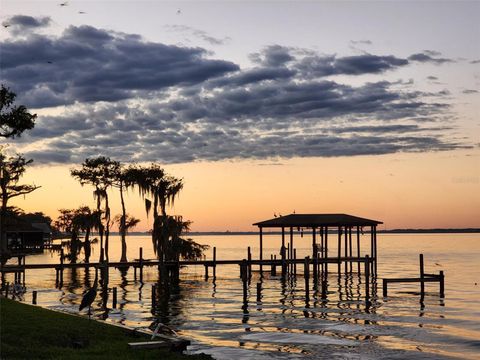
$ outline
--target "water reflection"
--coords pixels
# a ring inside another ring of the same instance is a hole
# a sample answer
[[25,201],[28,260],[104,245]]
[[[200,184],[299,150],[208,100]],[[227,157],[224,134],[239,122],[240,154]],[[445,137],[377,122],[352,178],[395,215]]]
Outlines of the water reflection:
[[[304,281],[301,268],[297,269],[297,276],[272,276],[266,272],[261,276],[256,272],[248,279],[247,294],[244,300],[242,282],[238,275],[238,266],[224,266],[217,268],[217,277],[205,282],[202,269],[188,268],[181,269],[180,283],[162,282],[157,268],[145,268],[142,282],[134,278],[134,269],[109,269],[109,275],[100,272],[101,279],[98,294],[94,304],[95,317],[124,325],[148,327],[155,320],[170,326],[194,340],[190,351],[213,353],[216,358],[300,358],[305,356],[329,358],[348,358],[360,353],[372,358],[441,358],[448,355],[455,356],[461,348],[463,358],[475,358],[479,348],[480,331],[478,325],[480,314],[476,306],[479,292],[465,293],[465,280],[473,284],[479,274],[474,257],[470,258],[461,252],[456,261],[442,255],[435,255],[435,259],[446,265],[448,288],[449,306],[427,287],[427,294],[421,303],[418,291],[413,291],[411,286],[399,286],[392,290],[387,299],[379,298],[377,278],[372,277],[370,303],[365,303],[365,279],[356,266],[348,267],[348,272],[340,277],[336,275],[337,266],[331,265],[328,273],[319,270],[317,282],[310,281],[310,299],[306,302]],[[55,270],[28,271],[26,280],[29,291],[39,289],[39,305],[76,313],[83,293],[92,286],[94,267],[65,270],[60,292],[53,291]],[[379,274],[386,277],[409,276],[418,270],[403,259],[410,245],[406,242],[405,248],[398,250],[402,255],[392,255],[384,250],[384,262],[379,264]],[[58,262],[59,250],[52,248],[52,252],[34,258],[38,263]],[[225,249],[222,259],[244,255],[243,246],[240,255],[237,248]],[[113,286],[118,288],[118,301],[115,309],[112,304]],[[462,267],[470,269],[470,273],[462,271],[455,272],[455,265],[463,261]],[[257,300],[256,283],[261,283],[261,297]],[[75,261],[83,258],[81,249]],[[470,242],[466,254],[473,252]],[[9,273],[5,281],[13,281]],[[146,258],[153,256],[145,250]],[[152,295],[156,301],[152,308]],[[416,260],[415,252],[412,263]]]

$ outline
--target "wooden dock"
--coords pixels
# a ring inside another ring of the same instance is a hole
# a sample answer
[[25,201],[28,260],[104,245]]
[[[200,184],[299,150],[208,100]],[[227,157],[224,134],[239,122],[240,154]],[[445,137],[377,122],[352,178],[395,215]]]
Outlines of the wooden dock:
[[423,300],[425,293],[425,282],[439,282],[439,294],[440,298],[445,298],[444,285],[444,280],[445,276],[443,271],[441,271],[437,274],[425,273],[424,268],[424,258],[423,254],[419,254],[420,276],[413,278],[383,278],[383,296],[387,298],[388,292],[388,283],[420,283],[420,291],[421,299]]

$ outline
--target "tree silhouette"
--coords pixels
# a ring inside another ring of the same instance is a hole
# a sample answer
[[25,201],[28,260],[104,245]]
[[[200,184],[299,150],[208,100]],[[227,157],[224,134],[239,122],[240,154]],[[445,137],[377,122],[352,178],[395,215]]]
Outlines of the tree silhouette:
[[0,224],[0,237],[1,241],[0,248],[0,256],[2,263],[10,258],[8,253],[7,255],[6,242],[4,234],[4,220],[7,214],[8,201],[14,197],[23,196],[32,192],[41,187],[40,186],[24,184],[19,184],[20,179],[24,174],[26,170],[26,166],[33,162],[33,160],[26,160],[23,156],[19,155],[7,158],[2,152],[0,147],[0,195],[1,201]]
[[[95,158],[87,158],[82,165],[82,169],[75,169],[71,170],[71,175],[79,181],[81,185],[89,184],[95,187],[93,194],[97,202],[97,211],[102,212],[102,220],[99,225],[99,230],[101,245],[101,249],[104,249],[106,260],[109,260],[108,252],[109,248],[109,236],[111,216],[110,211],[109,200],[107,191],[109,187],[112,187],[117,175],[120,170],[120,162],[112,160],[108,157],[100,156]],[[104,208],[102,211],[102,203],[104,203]],[[105,234],[105,244],[103,240]],[[104,260],[102,257],[100,261]]]
[[32,129],[35,124],[34,122],[37,116],[36,114],[30,114],[24,105],[15,106],[14,102],[17,95],[2,84],[0,90],[0,137],[9,138],[19,137],[25,130]]

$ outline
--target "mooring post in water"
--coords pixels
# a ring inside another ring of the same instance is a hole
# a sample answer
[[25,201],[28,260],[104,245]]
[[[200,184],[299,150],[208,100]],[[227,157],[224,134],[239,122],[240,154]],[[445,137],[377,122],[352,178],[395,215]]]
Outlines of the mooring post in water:
[[247,285],[248,281],[247,268],[248,268],[247,261],[246,259],[243,259],[241,265],[241,270],[243,289],[243,298],[244,304],[247,300]]
[[207,281],[209,277],[208,265],[206,262],[204,265],[205,274],[204,275],[205,281]]
[[216,247],[213,247],[213,279],[215,282],[216,276]]
[[327,278],[326,273],[323,273],[322,276],[321,283],[322,291],[322,300],[327,300]]
[[367,305],[369,304],[370,300],[370,292],[369,288],[370,276],[370,264],[369,255],[365,255],[365,296]]
[[295,278],[297,274],[297,265],[296,261],[297,257],[297,250],[295,247],[293,250],[293,262],[294,260],[293,267],[293,271]]
[[139,262],[140,270],[139,268],[140,274],[140,282],[144,283],[143,282],[143,249],[141,246],[139,249]]
[[64,260],[64,250],[62,247],[61,251],[60,260],[60,271],[59,278],[60,276],[59,282],[61,287],[63,283],[63,278]]
[[440,297],[443,298],[445,297],[444,288],[444,272],[442,271],[440,271],[439,278],[439,287]]
[[153,284],[151,290],[151,295],[152,309],[152,313],[156,312],[155,311],[156,305],[156,286],[157,285]]
[[37,291],[33,291],[32,294],[32,304],[36,305],[37,303]]
[[7,282],[5,288],[5,298],[8,298],[10,284],[11,283]]
[[261,297],[262,283],[260,282],[259,281],[256,285],[256,298],[257,302],[260,302],[261,301]]
[[419,254],[420,270],[420,283],[421,287],[420,291],[421,295],[421,301],[423,301],[424,296],[425,292],[424,273],[424,261],[423,254]]
[[114,310],[117,306],[117,287],[113,287],[112,290],[112,308],[114,308]]
[[311,257],[307,256],[304,261],[304,269],[305,287],[305,293],[306,303],[308,304],[310,298],[309,291],[309,280],[310,276],[309,269],[310,258]]
[[271,276],[275,276],[276,274],[276,270],[275,266],[273,262],[274,258],[272,253],[271,256],[271,272],[270,270]]
[[388,289],[388,283],[387,279],[383,279],[383,297],[387,297]]
[[251,279],[252,275],[252,263],[251,265],[252,257],[251,249],[250,245],[247,249],[248,268],[248,278]]

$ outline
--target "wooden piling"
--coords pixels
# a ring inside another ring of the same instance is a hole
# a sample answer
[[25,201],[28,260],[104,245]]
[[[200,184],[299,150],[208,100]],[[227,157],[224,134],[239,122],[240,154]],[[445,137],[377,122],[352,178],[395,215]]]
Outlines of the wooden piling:
[[9,299],[8,298],[10,287],[10,283],[8,282],[6,283],[5,292],[5,298]]
[[308,304],[310,298],[309,289],[310,267],[310,260],[309,256],[306,256],[304,262],[304,269],[305,289],[305,295],[306,303]]
[[[259,228],[260,246],[260,254],[259,259],[262,260],[263,260],[263,228],[261,227]],[[260,274],[262,275],[263,270],[263,266],[261,263],[260,265]]]
[[143,282],[143,249],[141,246],[139,249],[139,263],[140,269],[139,267],[140,277],[140,282],[144,283]]
[[293,271],[295,278],[297,274],[297,265],[296,261],[297,257],[297,249],[293,249],[293,255],[294,253],[293,258],[294,262],[293,263]]
[[32,304],[36,305],[37,303],[37,291],[33,291],[32,294]]
[[117,306],[117,287],[113,287],[112,290],[112,308],[114,308],[114,310]]
[[388,289],[388,284],[387,279],[383,279],[383,297],[387,297]]
[[328,226],[326,226],[325,229],[325,241],[324,239],[325,248],[323,254],[324,258],[327,260],[324,265],[324,269],[325,273],[328,273]]
[[282,277],[283,279],[286,275],[286,270],[287,272],[286,265],[286,256],[285,237],[285,229],[286,228],[282,227],[282,245],[281,249],[282,267]]
[[261,301],[261,297],[262,283],[260,282],[259,281],[256,285],[256,298],[257,302],[260,302]]
[[60,260],[60,266],[59,279],[60,287],[61,287],[63,283],[63,279],[64,259],[64,250],[62,247],[61,251]]
[[206,263],[204,266],[205,274],[205,276],[204,274],[205,281],[207,281],[209,277],[208,266]]
[[252,267],[251,263],[252,259],[251,247],[249,246],[247,249],[248,269],[248,278],[251,279],[252,275]]
[[[356,227],[357,239],[357,258],[360,258],[360,250],[361,252],[360,245],[360,227],[358,226]],[[361,267],[360,262],[357,262],[358,272],[359,276],[361,273]]]
[[366,255],[365,258],[365,292],[366,304],[368,305],[370,302],[370,291],[369,287],[370,283],[370,264],[369,255]]
[[242,280],[243,290],[243,302],[246,303],[247,299],[248,282],[247,269],[247,260],[245,259],[243,259],[240,268],[241,266],[241,271],[242,277],[241,275]]
[[215,281],[216,277],[216,247],[213,247],[213,278]]
[[[351,259],[353,254],[352,247],[352,227],[349,227],[349,256]],[[349,268],[350,274],[352,271],[352,267],[353,265],[351,260],[349,263]]]
[[421,300],[422,302],[425,294],[424,271],[424,259],[423,254],[419,254],[420,272],[420,277],[421,281],[420,282],[420,288]]
[[443,298],[445,297],[444,288],[444,272],[442,271],[440,271],[439,278],[439,294],[441,298]]

